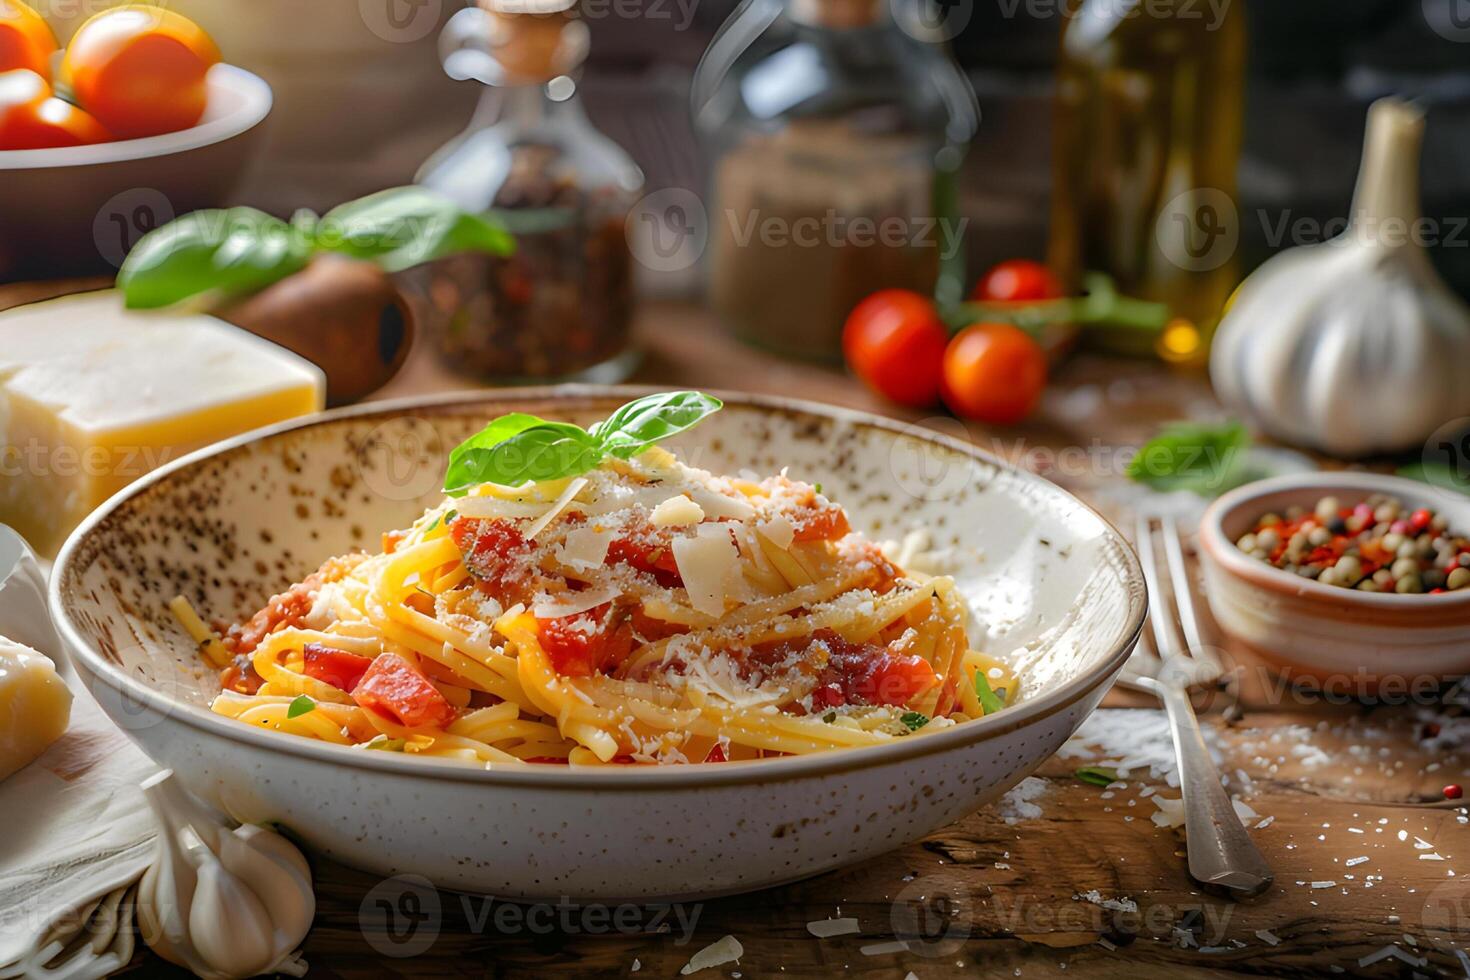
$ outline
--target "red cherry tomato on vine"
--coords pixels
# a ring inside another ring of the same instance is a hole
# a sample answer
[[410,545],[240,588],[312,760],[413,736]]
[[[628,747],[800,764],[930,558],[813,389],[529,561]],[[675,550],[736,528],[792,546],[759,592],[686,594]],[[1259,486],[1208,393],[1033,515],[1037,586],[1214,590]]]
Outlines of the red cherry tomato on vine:
[[977,301],[1002,302],[1023,302],[1060,298],[1064,292],[1057,279],[1045,265],[1031,260],[1013,259],[1001,263],[992,268],[976,285],[971,298]]
[[999,424],[1012,424],[1025,418],[1036,405],[1046,381],[1047,369],[1045,354],[1035,340],[1014,325],[996,322],[970,325],[954,337],[944,354],[942,394],[944,401],[958,416]]
[[874,391],[899,404],[915,407],[931,406],[938,396],[947,333],[931,299],[908,290],[888,289],[870,295],[855,307],[846,320],[843,332],[843,348],[846,359],[853,372]]

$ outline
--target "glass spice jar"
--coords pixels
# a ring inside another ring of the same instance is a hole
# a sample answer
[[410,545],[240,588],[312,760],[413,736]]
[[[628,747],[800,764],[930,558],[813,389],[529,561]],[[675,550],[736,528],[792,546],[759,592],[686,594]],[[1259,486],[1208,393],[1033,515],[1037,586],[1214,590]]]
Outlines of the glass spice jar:
[[467,130],[423,164],[416,182],[446,194],[463,207],[498,219],[516,238],[516,253],[507,257],[460,254],[434,262],[427,270],[431,320],[426,330],[447,366],[494,383],[536,383],[571,380],[613,383],[629,375],[638,358],[631,346],[632,259],[625,235],[626,215],[642,189],[643,174],[625,151],[595,128],[586,117],[572,76],[587,55],[587,29],[569,0],[482,0],[481,5],[461,11],[447,24],[440,42],[446,70],[454,78],[475,78],[488,86]]
[[905,288],[958,301],[964,288],[962,230],[956,202],[958,169],[979,121],[974,92],[945,48],[896,15],[908,7],[894,0],[748,0],[726,23],[710,44],[696,72],[691,96],[695,123],[711,159],[708,281],[711,305],[733,332],[758,346],[791,356],[827,360],[839,359],[842,323],[859,300],[881,288]]

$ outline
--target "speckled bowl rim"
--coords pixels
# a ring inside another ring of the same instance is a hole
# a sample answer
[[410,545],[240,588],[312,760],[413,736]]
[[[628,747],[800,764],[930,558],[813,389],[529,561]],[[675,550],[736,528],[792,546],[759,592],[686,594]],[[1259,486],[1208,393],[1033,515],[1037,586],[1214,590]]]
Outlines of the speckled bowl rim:
[[797,399],[713,390],[726,404],[768,412],[796,413],[925,440],[1002,470],[1092,514],[1124,563],[1125,581],[1120,598],[1129,603],[1128,620],[1105,657],[1066,683],[1000,713],[920,738],[900,740],[892,744],[707,766],[613,767],[586,770],[559,766],[478,768],[443,760],[398,758],[394,753],[365,752],[245,725],[149,687],[110,662],[86,640],[67,609],[63,586],[73,574],[72,561],[86,539],[125,502],[181,470],[256,442],[345,419],[400,415],[418,409],[447,409],[552,400],[576,409],[579,401],[624,400],[668,388],[662,386],[564,385],[463,391],[365,403],[257,429],[174,460],[121,490],[85,519],[66,540],[56,559],[48,591],[51,614],[69,650],[83,661],[87,672],[116,692],[204,732],[265,750],[348,766],[359,770],[490,785],[575,789],[618,790],[771,783],[838,773],[954,750],[1025,727],[1064,710],[1111,681],[1131,653],[1144,623],[1147,604],[1141,569],[1129,543],[1105,518],[1057,485],[1011,465],[972,444],[911,424],[856,410]]
[[1208,559],[1233,576],[1255,587],[1275,593],[1397,612],[1460,613],[1470,607],[1470,589],[1437,595],[1363,592],[1320,583],[1271,566],[1241,552],[1223,528],[1229,520],[1264,497],[1282,493],[1301,493],[1300,505],[1311,507],[1321,495],[1337,491],[1392,493],[1400,498],[1436,501],[1441,509],[1454,514],[1459,527],[1470,527],[1470,498],[1463,498],[1432,485],[1391,475],[1351,471],[1325,471],[1312,473],[1290,474],[1254,482],[1227,492],[1211,504],[1202,516],[1199,535],[1201,547]]

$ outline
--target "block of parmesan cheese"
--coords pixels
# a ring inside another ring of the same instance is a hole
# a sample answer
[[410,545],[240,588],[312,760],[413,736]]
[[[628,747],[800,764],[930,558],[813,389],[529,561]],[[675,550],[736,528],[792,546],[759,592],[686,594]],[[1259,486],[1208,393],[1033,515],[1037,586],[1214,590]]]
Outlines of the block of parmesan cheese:
[[0,313],[0,522],[17,529],[39,553],[50,558],[76,523],[112,494],[155,467],[208,444],[261,426],[320,410],[326,382],[318,367],[239,328],[207,315],[126,311],[117,292],[102,290],[25,306]]
[[30,763],[65,732],[69,721],[72,696],[49,657],[0,635],[0,781]]

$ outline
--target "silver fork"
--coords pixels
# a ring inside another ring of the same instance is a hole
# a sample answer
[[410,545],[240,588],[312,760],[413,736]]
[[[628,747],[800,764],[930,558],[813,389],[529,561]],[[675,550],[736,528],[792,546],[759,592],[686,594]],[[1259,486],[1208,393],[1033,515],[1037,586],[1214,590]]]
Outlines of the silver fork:
[[[1239,899],[1259,895],[1273,883],[1273,873],[1246,831],[1222,785],[1218,769],[1210,755],[1189,696],[1191,688],[1219,682],[1225,670],[1220,661],[1202,640],[1177,525],[1172,517],[1138,516],[1135,542],[1148,591],[1150,631],[1141,635],[1138,649],[1125,666],[1118,683],[1157,695],[1167,711],[1178,761],[1187,835],[1188,873],[1201,884],[1216,887]],[[1156,555],[1156,537],[1161,537],[1168,570],[1168,577],[1160,576]]]

